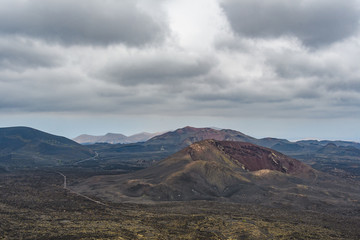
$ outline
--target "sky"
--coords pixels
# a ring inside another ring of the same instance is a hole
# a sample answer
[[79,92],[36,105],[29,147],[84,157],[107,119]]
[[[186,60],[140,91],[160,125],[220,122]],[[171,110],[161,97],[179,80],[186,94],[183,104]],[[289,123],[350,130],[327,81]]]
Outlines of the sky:
[[360,0],[269,0],[265,1],[255,0],[74,0],[2,0],[0,4],[0,127],[27,126],[71,138],[84,133],[98,135],[111,132],[129,135],[143,131],[152,132],[172,130],[186,126],[230,128],[255,137],[275,137],[291,139],[336,139],[360,141],[359,119],[360,115]]

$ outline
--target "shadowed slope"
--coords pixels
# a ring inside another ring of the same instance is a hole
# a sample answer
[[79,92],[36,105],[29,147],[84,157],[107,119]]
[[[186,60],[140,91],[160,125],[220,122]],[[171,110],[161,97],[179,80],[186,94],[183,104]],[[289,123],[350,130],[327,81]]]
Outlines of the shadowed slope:
[[131,174],[115,176],[100,176],[92,178],[77,186],[78,190],[115,200],[126,196],[140,199],[163,200],[181,200],[226,198],[235,201],[249,201],[270,194],[269,184],[284,185],[311,182],[317,177],[317,171],[299,161],[295,160],[273,150],[249,143],[209,140],[205,140],[193,144],[151,167]]
[[72,163],[79,160],[89,158],[94,155],[93,151],[67,138],[53,135],[34,129],[26,127],[12,127],[10,128],[0,128],[0,166],[11,168],[28,168],[60,165]]
[[[303,161],[318,170],[350,179],[360,179],[360,166],[359,143],[342,141],[321,141],[311,140],[292,142],[285,139],[269,138],[256,139],[240,132],[228,129],[200,128],[186,127],[154,137],[144,143],[108,145],[110,144],[97,144],[89,147],[98,152],[102,158],[101,162],[98,162],[99,165],[107,165],[116,168],[117,164],[126,164],[133,166],[145,167],[149,166],[155,161],[159,161],[196,142],[208,139],[214,139],[220,141],[236,141],[247,142],[273,149],[293,158]],[[329,143],[337,144],[338,148],[327,149],[326,151],[321,150]]]

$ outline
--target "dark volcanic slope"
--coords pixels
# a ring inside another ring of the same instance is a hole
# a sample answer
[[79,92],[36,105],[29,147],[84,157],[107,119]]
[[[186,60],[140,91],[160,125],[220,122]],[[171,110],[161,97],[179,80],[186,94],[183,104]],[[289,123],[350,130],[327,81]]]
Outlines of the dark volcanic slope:
[[247,170],[251,171],[255,171],[264,169],[273,170],[285,173],[294,174],[308,173],[310,171],[310,167],[304,164],[297,160],[288,157],[282,154],[271,149],[266,148],[255,145],[250,143],[240,142],[220,141],[222,142],[213,142],[217,147],[220,150],[225,154],[229,156],[231,160],[236,162],[240,164]]
[[[96,177],[89,179],[76,187],[77,190],[100,197],[104,197],[114,201],[127,197],[135,197],[139,199],[164,200],[181,200],[226,198],[235,201],[251,201],[279,191],[279,187],[294,187],[293,191],[298,191],[297,184],[313,183],[318,177],[318,172],[310,167],[298,161],[273,150],[248,143],[210,140],[206,140],[193,144],[151,167],[131,174],[115,176]],[[281,194],[276,195],[281,198]]]
[[0,167],[13,168],[25,168],[61,165],[71,163],[83,159],[89,158],[93,156],[93,151],[67,138],[53,135],[34,129],[26,127],[12,127],[10,128],[0,128]]

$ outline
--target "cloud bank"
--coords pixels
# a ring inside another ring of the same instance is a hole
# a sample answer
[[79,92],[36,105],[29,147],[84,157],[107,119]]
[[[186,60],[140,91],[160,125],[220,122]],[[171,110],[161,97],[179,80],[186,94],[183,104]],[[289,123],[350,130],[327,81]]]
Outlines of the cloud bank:
[[143,116],[151,115],[164,116],[222,116],[228,118],[260,117],[265,118],[352,118],[360,116],[360,71],[357,63],[360,52],[359,18],[359,1],[353,0],[346,1],[304,0],[290,3],[284,0],[252,1],[217,0],[193,2],[186,0],[160,1],[128,0],[123,1],[107,0],[74,1],[6,0],[0,6],[0,113],[63,113],[69,116],[84,113],[89,115],[108,114]]
[[68,45],[102,45],[119,44],[121,43],[132,46],[136,46],[145,44],[149,42],[160,41],[166,32],[166,27],[161,23],[152,18],[145,11],[141,9],[141,2],[137,0],[128,0],[116,1],[112,0],[104,1],[94,0],[82,1],[60,0],[49,1],[35,0],[30,1],[26,0],[5,0],[0,8],[0,32],[4,35],[14,35],[45,40],[50,43],[58,43]]
[[352,35],[358,31],[359,25],[359,14],[358,1],[354,0],[344,1],[336,1],[321,0],[317,1],[309,0],[303,0],[294,2],[290,2],[285,0],[270,0],[265,2],[260,0],[225,0],[222,4],[225,13],[234,31],[241,36],[253,38],[275,38],[283,36],[294,36],[301,40],[306,46],[317,47],[330,44],[344,39]]

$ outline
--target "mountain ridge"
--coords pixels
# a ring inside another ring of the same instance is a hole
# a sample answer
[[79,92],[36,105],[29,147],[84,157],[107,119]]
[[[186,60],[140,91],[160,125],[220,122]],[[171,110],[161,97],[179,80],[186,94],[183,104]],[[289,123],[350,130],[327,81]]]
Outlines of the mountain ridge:
[[116,133],[108,133],[104,135],[97,136],[93,135],[83,134],[73,138],[73,140],[81,144],[87,145],[92,144],[99,143],[120,144],[127,144],[131,143],[144,142],[155,136],[162,134],[162,132],[152,133],[144,132],[140,132],[142,133],[139,133],[128,136],[122,134]]
[[0,166],[7,168],[28,168],[52,166],[59,166],[65,164],[69,164],[79,160],[93,157],[95,155],[93,151],[67,138],[50,134],[39,130],[27,127],[10,127],[8,128],[0,128]]

